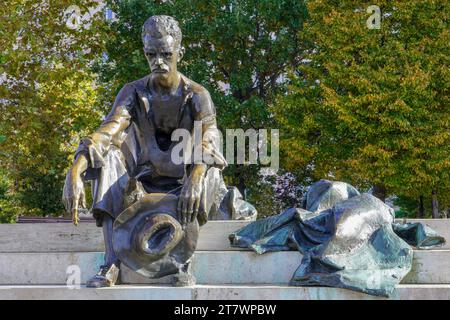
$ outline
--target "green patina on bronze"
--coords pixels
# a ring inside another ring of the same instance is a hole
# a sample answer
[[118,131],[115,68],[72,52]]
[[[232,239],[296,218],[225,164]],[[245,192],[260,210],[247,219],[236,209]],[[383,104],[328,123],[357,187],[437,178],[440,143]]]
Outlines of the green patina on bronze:
[[444,244],[445,239],[429,228],[419,223],[400,224],[394,222],[394,210],[375,197],[369,194],[361,194],[353,187],[346,183],[321,180],[310,187],[303,202],[303,208],[291,208],[278,215],[256,221],[230,235],[231,246],[250,248],[260,255],[271,251],[298,250],[304,255],[300,265],[292,277],[290,284],[294,286],[322,286],[346,288],[374,295],[389,296],[405,275],[411,270],[413,254],[412,246],[419,248],[428,248]]

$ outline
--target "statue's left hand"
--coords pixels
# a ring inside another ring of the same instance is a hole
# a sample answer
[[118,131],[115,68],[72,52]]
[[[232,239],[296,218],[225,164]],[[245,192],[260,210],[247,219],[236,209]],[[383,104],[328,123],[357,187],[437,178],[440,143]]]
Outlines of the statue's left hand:
[[203,168],[199,169],[194,169],[189,177],[183,186],[179,199],[178,204],[177,210],[180,218],[180,222],[184,225],[190,222],[193,222],[197,216],[199,210],[203,188],[204,172]]

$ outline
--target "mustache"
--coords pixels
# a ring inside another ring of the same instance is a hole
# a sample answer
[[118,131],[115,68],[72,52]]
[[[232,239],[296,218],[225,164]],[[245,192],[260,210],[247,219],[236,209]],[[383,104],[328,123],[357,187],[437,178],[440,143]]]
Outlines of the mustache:
[[158,66],[154,66],[152,67],[152,71],[167,71],[167,72],[169,71],[169,67],[168,66],[160,65]]

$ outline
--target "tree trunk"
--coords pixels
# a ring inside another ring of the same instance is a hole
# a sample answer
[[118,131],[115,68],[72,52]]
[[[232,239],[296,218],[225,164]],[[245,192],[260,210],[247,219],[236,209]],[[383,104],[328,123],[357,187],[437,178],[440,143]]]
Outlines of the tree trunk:
[[438,190],[434,189],[432,191],[432,216],[434,219],[438,219],[439,217],[439,206],[437,196],[437,191]]
[[418,213],[418,218],[424,218],[425,214],[424,203],[422,194],[419,198]]
[[386,196],[386,188],[382,185],[376,184],[374,185],[373,186],[372,192],[373,196],[374,196],[378,198],[382,201],[385,202]]

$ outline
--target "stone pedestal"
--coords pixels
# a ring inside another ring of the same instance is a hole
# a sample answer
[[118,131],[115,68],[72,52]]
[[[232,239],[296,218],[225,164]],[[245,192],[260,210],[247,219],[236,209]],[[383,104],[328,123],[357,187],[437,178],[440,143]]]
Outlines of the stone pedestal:
[[[75,227],[68,223],[52,223],[0,225],[0,299],[139,299],[252,299],[256,300],[275,299],[385,299],[343,289],[310,287],[291,287],[287,285],[294,271],[300,263],[301,255],[295,251],[270,253],[262,255],[229,247],[228,242],[228,234],[240,228],[248,222],[236,221],[213,221],[207,223],[201,230],[198,243],[198,248],[192,260],[192,269],[198,285],[185,287],[172,287],[169,277],[155,280],[146,279],[125,267],[121,269],[122,284],[112,288],[93,289],[83,287],[86,280],[95,273],[103,261],[103,247],[101,230],[92,223],[81,223],[79,227]],[[450,299],[450,243],[438,250],[415,250],[412,270],[403,280],[390,299]],[[427,224],[446,238],[450,240],[450,218],[439,220],[414,220]],[[69,266],[78,266],[80,273],[80,289],[71,289],[66,285],[68,278],[74,276],[73,269],[68,269]]]

